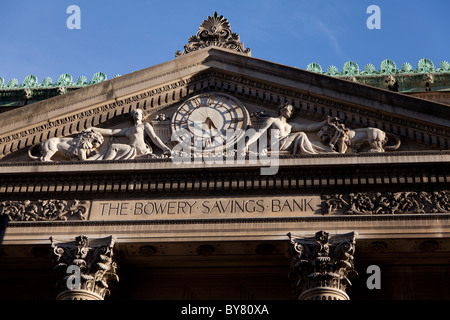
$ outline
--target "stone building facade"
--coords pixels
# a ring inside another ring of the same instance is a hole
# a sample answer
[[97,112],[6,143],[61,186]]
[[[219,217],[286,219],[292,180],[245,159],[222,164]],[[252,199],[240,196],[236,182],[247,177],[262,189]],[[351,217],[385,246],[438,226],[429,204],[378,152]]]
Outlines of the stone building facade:
[[450,299],[448,267],[450,254],[450,146],[449,68],[444,62],[437,69],[424,59],[415,70],[404,64],[400,69],[386,60],[378,72],[369,65],[362,70],[350,63],[340,72],[330,66],[325,73],[316,63],[303,70],[255,58],[231,29],[227,20],[216,13],[207,19],[173,60],[109,80],[97,73],[90,82],[64,75],[54,84],[49,80],[40,86],[31,75],[21,84],[1,81],[0,154],[0,213],[3,223],[0,254],[1,299],[117,299],[197,300],[384,299]]

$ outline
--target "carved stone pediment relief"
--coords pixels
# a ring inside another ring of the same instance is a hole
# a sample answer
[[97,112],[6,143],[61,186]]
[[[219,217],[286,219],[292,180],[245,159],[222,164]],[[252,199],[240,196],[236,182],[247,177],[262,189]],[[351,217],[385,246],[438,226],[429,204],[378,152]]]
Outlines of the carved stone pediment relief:
[[[344,153],[376,151],[381,152],[390,151],[448,150],[450,138],[450,130],[441,124],[428,121],[429,115],[422,116],[415,110],[411,115],[388,112],[389,108],[394,109],[399,93],[379,92],[385,95],[392,95],[392,105],[386,105],[383,110],[375,108],[365,101],[370,98],[356,95],[347,102],[335,98],[332,93],[316,94],[310,84],[309,94],[302,89],[302,70],[288,70],[292,73],[281,73],[280,66],[259,60],[243,61],[252,58],[240,55],[231,63],[226,60],[232,53],[211,49],[207,52],[192,52],[183,69],[167,62],[164,75],[153,76],[151,86],[143,87],[143,80],[134,84],[141,89],[122,97],[118,94],[126,89],[112,89],[111,85],[103,82],[96,90],[105,94],[105,100],[92,104],[88,101],[70,101],[73,105],[72,111],[55,116],[47,115],[47,122],[42,122],[38,116],[35,121],[28,119],[23,124],[19,121],[13,131],[0,126],[0,157],[2,162],[15,161],[30,161],[28,154],[29,148],[53,138],[60,138],[58,142],[72,145],[58,145],[65,156],[54,156],[53,161],[80,161],[102,153],[105,147],[115,141],[124,157],[131,160],[135,151],[126,149],[127,137],[100,133],[103,138],[102,148],[94,146],[101,140],[85,142],[81,134],[90,131],[94,136],[96,131],[91,129],[115,130],[133,126],[133,121],[129,120],[133,110],[139,109],[143,111],[144,118],[142,122],[152,126],[155,136],[162,142],[146,141],[152,149],[150,153],[145,147],[135,153],[139,156],[155,154],[159,157],[174,147],[175,143],[170,140],[173,128],[173,117],[182,104],[198,95],[216,93],[234,97],[244,105],[248,113],[250,127],[259,130],[267,119],[279,116],[277,108],[286,103],[292,105],[295,111],[289,121],[304,125],[323,122],[329,115],[331,122],[320,132],[305,132],[309,141],[329,151]],[[133,83],[126,76],[108,81],[114,81],[114,87],[133,88]],[[182,72],[188,72],[183,79],[174,77],[171,81],[162,81],[164,76]],[[80,89],[70,95],[76,97],[85,90],[91,94],[96,86]],[[144,70],[136,72],[135,78],[142,77],[149,71]],[[413,98],[410,103],[434,104]],[[376,137],[372,146],[368,142],[368,135]],[[41,101],[39,110],[46,110],[45,101]],[[82,144],[87,148],[72,147],[75,142]],[[257,72],[261,73],[248,78],[245,74]],[[16,114],[19,110],[13,110],[2,115]],[[206,68],[203,72],[195,72],[199,66]],[[242,74],[233,74],[232,69],[241,70]],[[326,79],[332,82],[343,82],[341,79]],[[39,157],[39,150],[35,149],[32,155]],[[188,57],[180,56],[180,65]],[[292,77],[297,73],[299,77],[294,83]],[[361,135],[365,139],[364,146],[360,142]],[[35,110],[32,104],[26,107]],[[112,101],[106,97],[116,97]],[[47,103],[54,104],[52,98]],[[316,77],[323,76],[307,74]],[[66,138],[74,139],[62,141]]]
[[245,104],[232,95],[216,92],[210,92],[188,98],[167,113],[161,113],[145,118],[144,110],[137,108],[130,111],[131,121],[115,128],[89,127],[74,137],[53,137],[32,146],[27,150],[29,159],[45,162],[65,161],[129,160],[146,158],[183,157],[192,157],[211,155],[242,157],[254,155],[259,156],[269,153],[284,155],[311,155],[329,153],[385,152],[398,150],[401,144],[400,137],[377,128],[348,128],[340,118],[327,116],[321,121],[308,121],[300,117],[293,118],[295,108],[289,103],[279,104],[275,115],[260,109],[248,110]]

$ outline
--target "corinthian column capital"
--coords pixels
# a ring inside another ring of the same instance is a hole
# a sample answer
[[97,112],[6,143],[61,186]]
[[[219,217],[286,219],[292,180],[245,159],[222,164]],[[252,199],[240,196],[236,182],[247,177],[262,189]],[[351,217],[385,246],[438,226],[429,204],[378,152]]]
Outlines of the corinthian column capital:
[[54,263],[54,269],[59,293],[57,297],[58,300],[102,300],[110,294],[110,282],[118,282],[118,277],[116,273],[117,265],[113,260],[115,239],[111,236],[105,238],[95,239],[89,239],[85,236],[77,236],[74,241],[68,241],[58,240],[52,237],[50,238]]
[[318,231],[314,237],[306,238],[295,237],[288,233],[291,242],[290,251],[292,258],[290,277],[294,284],[294,288],[298,296],[298,300],[349,300],[347,291],[351,285],[349,278],[357,277],[358,273],[354,269],[354,257],[356,233],[354,232],[330,237],[329,234],[323,231]]

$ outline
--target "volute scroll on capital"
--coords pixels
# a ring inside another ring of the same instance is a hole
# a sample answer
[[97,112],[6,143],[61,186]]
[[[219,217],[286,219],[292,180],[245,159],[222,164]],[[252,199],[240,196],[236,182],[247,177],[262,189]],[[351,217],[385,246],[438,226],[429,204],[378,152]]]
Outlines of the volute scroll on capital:
[[292,257],[291,266],[291,271],[288,277],[292,280],[295,291],[299,300],[349,300],[347,293],[352,285],[349,278],[358,278],[358,274],[354,267],[354,256],[357,232],[353,232],[331,236],[326,231],[318,231],[314,237],[304,238],[295,236],[290,233],[287,234],[290,240],[291,245],[289,249],[290,256]]
[[[58,300],[102,300],[111,294],[111,285],[117,283],[119,279],[117,272],[118,267],[114,251],[115,238],[111,236],[98,239],[91,239],[84,235],[76,236],[74,241],[66,241],[50,237],[53,258],[56,283],[59,293],[57,297]],[[69,267],[79,271],[74,273],[77,278],[74,284],[71,281],[73,276],[67,276]]]

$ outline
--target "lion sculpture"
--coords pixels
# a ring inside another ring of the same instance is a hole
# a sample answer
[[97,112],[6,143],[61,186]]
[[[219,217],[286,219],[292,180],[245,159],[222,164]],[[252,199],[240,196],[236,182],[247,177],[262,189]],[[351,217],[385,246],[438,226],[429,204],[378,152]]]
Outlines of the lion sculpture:
[[[401,142],[398,136],[383,131],[377,128],[367,127],[366,128],[352,129],[346,128],[344,124],[338,119],[335,118],[331,120],[329,118],[327,123],[319,130],[318,134],[321,141],[329,145],[331,149],[340,153],[346,153],[349,148],[353,152],[357,152],[364,147],[369,147],[369,152],[378,152],[393,151],[399,149]],[[393,141],[392,145],[386,145],[388,141]]]
[[[52,161],[51,159],[56,153],[60,153],[68,160],[76,159],[83,160],[87,160],[91,155],[95,154],[95,150],[100,147],[104,140],[104,138],[101,134],[94,130],[84,130],[76,137],[54,137],[34,145],[28,150],[28,154],[31,159],[46,162]],[[39,152],[39,156],[35,154]]]

